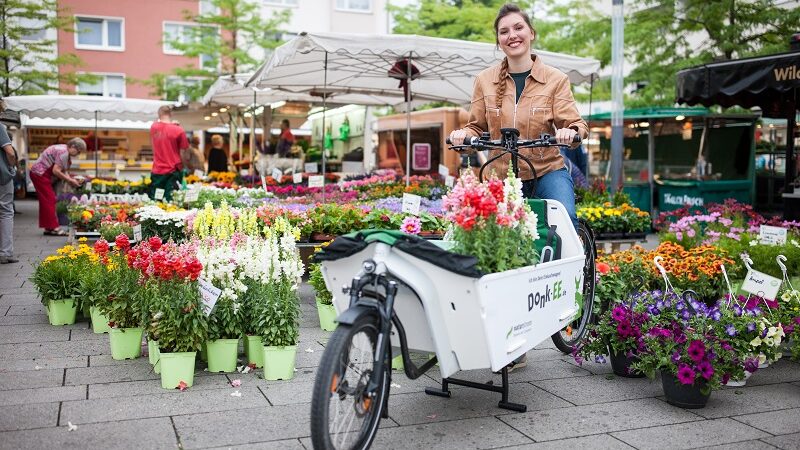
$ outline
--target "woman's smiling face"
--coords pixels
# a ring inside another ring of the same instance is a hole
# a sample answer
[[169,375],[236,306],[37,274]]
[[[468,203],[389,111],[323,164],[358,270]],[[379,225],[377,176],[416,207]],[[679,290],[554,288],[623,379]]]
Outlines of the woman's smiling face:
[[509,57],[518,57],[523,55],[530,54],[530,50],[531,42],[535,37],[532,29],[528,26],[521,14],[511,13],[500,19],[497,30],[497,40],[500,47],[505,54]]

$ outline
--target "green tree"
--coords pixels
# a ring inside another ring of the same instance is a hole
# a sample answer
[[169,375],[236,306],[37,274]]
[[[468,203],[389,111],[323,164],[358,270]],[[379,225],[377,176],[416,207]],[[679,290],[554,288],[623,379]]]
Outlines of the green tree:
[[[270,18],[261,18],[261,3],[248,0],[211,0],[207,2],[213,11],[198,15],[184,10],[186,20],[193,22],[195,26],[184,27],[174,34],[165,33],[164,42],[176,51],[200,61],[176,69],[171,73],[156,74],[149,80],[149,84],[154,87],[155,94],[170,99],[176,99],[183,93],[190,101],[202,97],[220,73],[240,73],[254,70],[264,61],[255,55],[269,55],[271,50],[281,44],[281,25],[287,22],[290,16],[289,9],[276,13]],[[167,82],[176,77],[179,82]]]
[[74,32],[74,21],[58,8],[56,0],[0,0],[0,96],[43,94],[59,89],[59,82],[74,84],[83,81],[90,82],[95,81],[95,76],[84,74],[78,74],[67,69],[81,65],[80,59],[74,54],[56,54],[56,39],[46,39],[46,30],[54,29]]

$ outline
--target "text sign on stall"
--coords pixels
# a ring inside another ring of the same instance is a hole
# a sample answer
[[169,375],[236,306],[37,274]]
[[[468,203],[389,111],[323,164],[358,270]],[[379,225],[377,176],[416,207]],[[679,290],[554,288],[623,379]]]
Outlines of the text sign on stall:
[[190,189],[185,192],[184,200],[186,203],[190,203],[195,202],[198,200],[199,196],[199,190],[197,189]]
[[413,215],[419,215],[420,205],[421,201],[421,197],[417,195],[405,193],[404,192],[402,202],[402,212],[409,213]]
[[157,188],[155,189],[154,198],[156,200],[164,200],[165,190],[161,188]]
[[194,175],[199,178],[201,179],[204,178],[205,175],[203,170],[197,169],[195,170],[194,171]]
[[416,143],[412,145],[412,170],[427,171],[431,169],[431,144],[427,143]]
[[303,182],[303,174],[301,173],[297,173],[293,174],[293,182],[294,184],[298,184]]
[[133,227],[133,238],[135,242],[141,242],[142,238],[142,228],[140,224],[138,224]]
[[751,294],[756,295],[769,300],[776,300],[782,281],[779,279],[758,271],[750,269],[741,287],[742,290]]
[[317,175],[313,176],[309,176],[308,179],[308,187],[311,188],[317,187],[322,188],[324,184],[324,177],[321,175]]
[[449,169],[446,165],[440,164],[439,167],[439,173],[442,178],[446,178],[450,175],[449,170]]
[[222,291],[206,280],[198,279],[198,283],[203,305],[203,311],[208,317],[220,296]]
[[446,187],[451,188],[455,187],[454,186],[455,181],[455,177],[450,175],[448,175],[445,179],[445,183]]
[[273,168],[271,175],[274,180],[278,183],[280,183],[283,175],[283,172],[279,169],[275,168],[274,170]]
[[315,161],[311,163],[305,163],[304,166],[304,171],[307,173],[317,173],[318,171],[318,165]]
[[759,241],[763,243],[777,245],[782,245],[786,243],[787,237],[787,229],[780,227],[760,225]]

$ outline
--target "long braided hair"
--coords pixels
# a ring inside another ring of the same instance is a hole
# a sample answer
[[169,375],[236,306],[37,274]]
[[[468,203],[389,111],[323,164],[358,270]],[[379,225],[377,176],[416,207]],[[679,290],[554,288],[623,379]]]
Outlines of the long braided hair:
[[[496,43],[499,47],[498,29],[499,21],[504,17],[510,14],[517,14],[521,16],[525,22],[536,35],[535,29],[532,24],[529,16],[516,5],[510,3],[502,6],[499,10],[494,22],[494,28],[496,40]],[[501,110],[503,98],[505,94],[506,88],[505,80],[508,75],[508,59],[504,58],[501,64],[500,69],[499,83],[497,89],[496,107]]]

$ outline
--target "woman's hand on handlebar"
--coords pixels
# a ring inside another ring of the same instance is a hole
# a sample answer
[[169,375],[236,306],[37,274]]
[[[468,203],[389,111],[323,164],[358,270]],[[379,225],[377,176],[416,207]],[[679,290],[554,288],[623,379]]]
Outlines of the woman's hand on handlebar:
[[463,145],[466,138],[471,135],[464,129],[456,129],[451,132],[449,138],[451,145]]
[[572,146],[575,142],[575,137],[578,133],[577,131],[571,128],[563,128],[556,130],[555,138],[557,143],[561,145],[568,145]]

